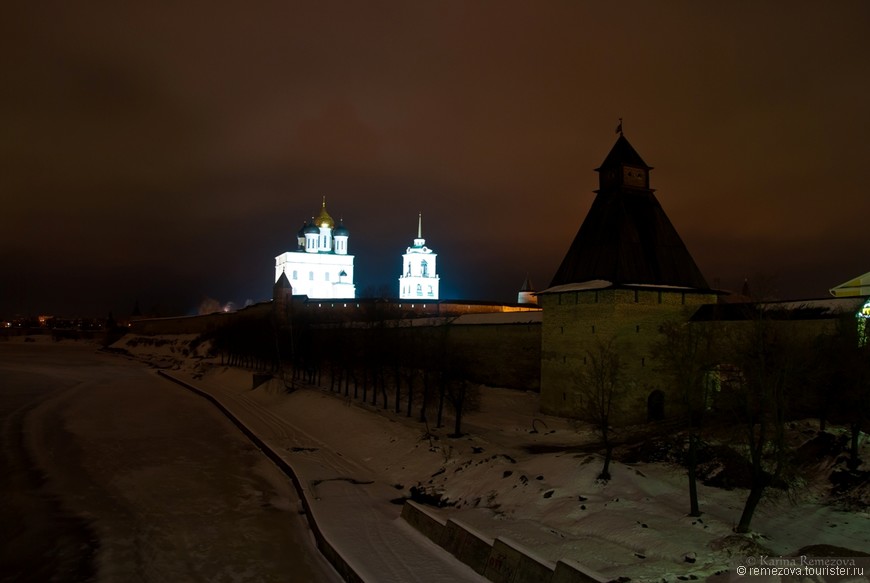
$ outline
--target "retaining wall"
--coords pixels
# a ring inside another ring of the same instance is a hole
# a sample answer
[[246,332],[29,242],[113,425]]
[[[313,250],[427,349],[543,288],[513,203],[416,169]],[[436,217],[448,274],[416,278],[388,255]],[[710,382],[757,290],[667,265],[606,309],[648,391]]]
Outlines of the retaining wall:
[[425,507],[412,501],[406,501],[402,510],[402,518],[413,527],[476,571],[495,583],[604,583],[608,579],[571,560],[565,559],[553,563],[536,555],[527,549],[503,537],[492,539],[460,521],[452,519],[445,521]]

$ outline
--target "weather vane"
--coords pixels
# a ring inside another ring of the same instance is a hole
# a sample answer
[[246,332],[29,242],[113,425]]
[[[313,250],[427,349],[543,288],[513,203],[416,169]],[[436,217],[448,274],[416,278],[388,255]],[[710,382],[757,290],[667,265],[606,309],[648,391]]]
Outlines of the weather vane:
[[623,134],[623,117],[622,119],[620,116],[618,125],[615,132],[621,135]]

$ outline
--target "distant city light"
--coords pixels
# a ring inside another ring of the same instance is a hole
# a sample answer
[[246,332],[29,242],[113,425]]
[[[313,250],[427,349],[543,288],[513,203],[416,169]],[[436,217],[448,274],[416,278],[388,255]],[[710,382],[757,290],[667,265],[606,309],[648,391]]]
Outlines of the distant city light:
[[868,325],[870,325],[870,298],[863,305],[862,307],[855,315],[857,321],[858,333],[858,341],[859,347],[863,347],[867,345],[868,339]]

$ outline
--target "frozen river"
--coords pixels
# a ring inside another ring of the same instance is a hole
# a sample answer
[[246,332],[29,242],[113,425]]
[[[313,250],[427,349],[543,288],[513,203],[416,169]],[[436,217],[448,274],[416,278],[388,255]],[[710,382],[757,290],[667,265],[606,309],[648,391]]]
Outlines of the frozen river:
[[238,432],[210,403],[163,379],[139,363],[96,352],[93,344],[12,341],[0,342],[0,541],[0,581],[339,581],[338,576],[317,551],[290,481]]

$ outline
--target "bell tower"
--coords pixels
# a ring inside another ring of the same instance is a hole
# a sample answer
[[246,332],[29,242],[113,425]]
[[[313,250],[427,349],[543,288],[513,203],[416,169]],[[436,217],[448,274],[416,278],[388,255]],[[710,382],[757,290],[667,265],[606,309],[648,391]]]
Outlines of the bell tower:
[[418,232],[412,246],[408,247],[403,257],[403,269],[399,279],[399,298],[404,299],[439,300],[439,290],[440,278],[437,273],[436,266],[437,254],[425,245],[425,240],[422,235],[422,214],[418,214]]

